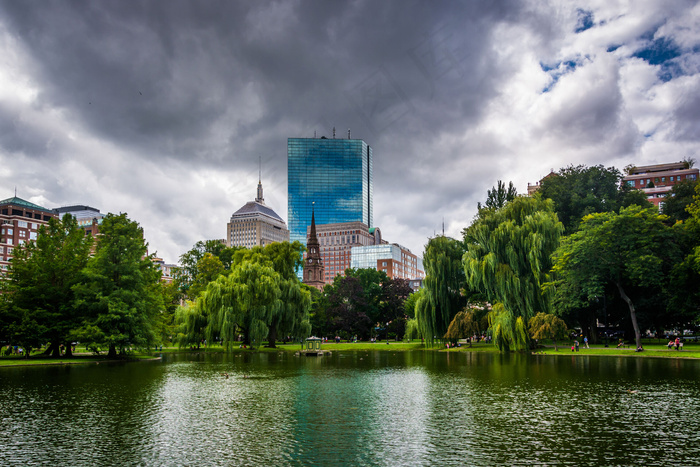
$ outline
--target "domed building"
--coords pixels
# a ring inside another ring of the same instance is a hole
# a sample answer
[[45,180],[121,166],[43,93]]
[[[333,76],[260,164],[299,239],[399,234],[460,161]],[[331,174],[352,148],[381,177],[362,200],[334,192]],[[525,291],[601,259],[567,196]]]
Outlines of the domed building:
[[233,214],[227,226],[226,244],[230,247],[236,246],[250,248],[257,245],[264,246],[274,242],[289,241],[290,235],[285,222],[281,218],[273,209],[265,205],[261,181],[259,181],[256,199],[247,203]]

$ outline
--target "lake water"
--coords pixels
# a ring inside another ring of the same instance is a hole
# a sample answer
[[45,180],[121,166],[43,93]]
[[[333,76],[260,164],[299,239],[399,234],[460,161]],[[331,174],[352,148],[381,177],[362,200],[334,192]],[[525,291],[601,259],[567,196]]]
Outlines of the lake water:
[[117,364],[0,368],[0,465],[282,465],[601,465],[700,465],[700,361],[643,358],[559,357],[463,353],[386,351],[338,353],[325,357],[298,357],[288,354],[209,355],[201,354],[165,355],[162,361]]

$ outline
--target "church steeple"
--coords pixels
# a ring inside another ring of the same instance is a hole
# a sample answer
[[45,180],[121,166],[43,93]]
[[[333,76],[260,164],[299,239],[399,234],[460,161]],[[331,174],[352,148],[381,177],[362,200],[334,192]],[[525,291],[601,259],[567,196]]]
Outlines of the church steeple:
[[307,240],[307,252],[303,270],[303,282],[320,290],[322,289],[325,283],[323,279],[324,277],[324,268],[320,252],[319,243],[316,232],[314,208],[312,202],[312,216],[310,230]]

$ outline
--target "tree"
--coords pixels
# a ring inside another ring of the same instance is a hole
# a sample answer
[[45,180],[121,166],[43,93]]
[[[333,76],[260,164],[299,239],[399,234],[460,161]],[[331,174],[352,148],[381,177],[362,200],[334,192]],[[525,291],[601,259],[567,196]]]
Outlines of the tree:
[[269,265],[253,261],[244,261],[232,269],[230,275],[220,276],[209,284],[198,300],[197,305],[208,318],[207,335],[211,342],[217,335],[221,337],[223,345],[227,348],[236,340],[240,329],[244,335],[244,345],[258,346],[268,334],[270,322],[275,314],[279,313],[282,304],[280,299],[281,293],[279,287],[280,275]]
[[194,300],[195,295],[191,295],[189,289],[195,282],[199,274],[199,261],[208,253],[220,260],[225,270],[230,270],[232,259],[236,251],[246,249],[241,247],[228,247],[219,240],[207,240],[205,241],[199,241],[188,251],[180,256],[180,266],[174,271],[174,279],[181,291]]
[[420,332],[428,344],[432,345],[436,336],[444,336],[450,323],[458,311],[463,308],[467,301],[467,297],[462,294],[466,284],[461,259],[464,252],[462,243],[449,237],[439,236],[429,240],[425,250],[423,262],[426,273],[424,281],[424,288],[416,303],[415,310],[415,315]]
[[686,206],[686,211],[689,216],[685,222],[679,222],[674,225],[673,229],[681,239],[682,255],[682,260],[675,265],[671,273],[670,306],[681,318],[687,326],[691,328],[700,322],[700,184],[695,183],[695,193],[691,203]]
[[597,212],[618,211],[620,207],[635,204],[639,204],[646,207],[650,206],[643,193],[625,184],[621,185],[622,175],[615,167],[606,168],[601,165],[589,167],[574,165],[560,169],[556,176],[547,177],[542,181],[538,194],[544,199],[552,199],[554,203],[554,209],[565,228],[565,233],[569,234],[576,231],[581,220],[586,215]]
[[369,315],[375,307],[368,300],[368,296],[363,288],[361,278],[351,274],[344,276],[337,276],[331,287],[327,286],[329,306],[327,312],[328,326],[331,331],[344,334],[348,337],[356,334],[363,338],[369,337],[370,331],[370,326],[375,323]]
[[60,344],[65,344],[66,356],[71,356],[71,333],[81,324],[81,318],[74,308],[74,295],[73,288],[80,279],[80,273],[87,263],[92,241],[77,224],[76,219],[67,213],[61,221],[53,218],[40,227],[36,241],[29,241],[15,248],[6,292],[8,301],[7,305],[6,336],[9,340],[25,347],[29,351],[42,343],[51,342],[48,351],[52,352],[53,356],[58,357]]
[[[466,338],[475,335],[480,335],[482,330],[481,323],[480,311],[474,308],[458,312],[450,324],[444,337],[454,342],[462,338]],[[468,344],[471,348],[471,339]]]
[[553,201],[536,198],[518,197],[503,208],[493,212],[476,221],[464,232],[467,249],[463,264],[467,286],[485,294],[488,301],[494,305],[488,319],[494,335],[494,342],[502,351],[512,349],[522,350],[526,348],[528,339],[526,333],[527,321],[539,311],[548,312],[550,307],[550,296],[542,293],[542,286],[547,280],[551,264],[550,256],[558,246],[563,227],[553,210]]
[[152,345],[156,340],[156,318],[164,308],[159,282],[161,274],[147,254],[147,248],[142,229],[137,222],[129,220],[126,214],[110,214],[103,218],[95,254],[88,262],[81,283],[74,287],[77,306],[83,311],[85,318],[84,325],[79,334],[86,340],[109,347],[108,355],[112,357],[124,353],[132,346],[143,347]]
[[558,351],[556,339],[563,339],[567,336],[568,330],[565,322],[554,315],[540,312],[533,317],[529,322],[529,327],[530,337],[537,340],[552,339],[555,347],[555,351]]
[[698,181],[687,180],[683,180],[672,187],[671,191],[667,193],[664,199],[662,211],[664,215],[668,216],[671,222],[684,221],[690,217],[690,213],[687,211],[687,207],[693,202],[696,188],[698,185]]
[[255,247],[251,249],[239,250],[233,254],[232,266],[237,266],[244,260],[260,262],[271,265],[280,276],[278,285],[280,290],[281,306],[279,313],[273,314],[269,324],[268,347],[274,348],[278,335],[287,335],[301,337],[309,335],[311,328],[309,317],[309,311],[311,307],[311,294],[307,287],[303,286],[296,275],[296,271],[302,264],[305,247],[299,241],[293,242],[275,242],[263,247]]
[[299,265],[304,247],[298,242],[272,243],[264,248],[258,246],[249,250],[243,249],[236,251],[232,257],[231,272],[209,283],[197,302],[198,309],[208,319],[207,334],[210,340],[219,335],[227,347],[235,340],[239,332],[243,332],[245,345],[257,345],[267,337],[269,347],[274,347],[278,335],[288,335],[304,337],[310,332],[309,311],[311,304],[311,294],[299,281],[294,270]]
[[197,264],[197,275],[188,290],[188,296],[194,299],[204,290],[209,283],[225,272],[225,269],[223,264],[219,258],[211,253],[206,252]]
[[547,287],[557,287],[562,281],[577,288],[589,301],[604,295],[606,284],[614,285],[620,296],[628,306],[630,319],[634,331],[637,348],[641,348],[641,335],[634,302],[627,291],[634,287],[653,288],[662,293],[669,265],[674,264],[678,251],[671,229],[664,224],[665,216],[659,214],[653,209],[645,209],[639,206],[631,206],[620,210],[619,214],[612,212],[592,214],[584,218],[579,231],[565,238],[553,256],[554,262],[553,271],[557,280]]
[[511,180],[507,188],[501,180],[497,180],[497,187],[492,187],[492,189],[487,191],[487,198],[484,205],[482,207],[481,203],[477,203],[477,208],[480,214],[482,210],[494,210],[499,209],[505,206],[507,202],[511,201],[517,197],[517,191]]

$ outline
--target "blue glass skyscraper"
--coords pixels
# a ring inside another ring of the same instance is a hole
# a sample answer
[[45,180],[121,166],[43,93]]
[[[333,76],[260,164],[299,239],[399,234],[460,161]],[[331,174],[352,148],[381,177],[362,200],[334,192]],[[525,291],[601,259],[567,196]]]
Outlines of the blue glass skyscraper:
[[323,138],[288,138],[288,224],[290,232],[290,241],[298,240],[306,245],[306,231],[311,221],[312,203],[314,203],[316,225],[357,221],[373,227],[373,200],[372,149],[364,140],[354,139],[330,139]]

